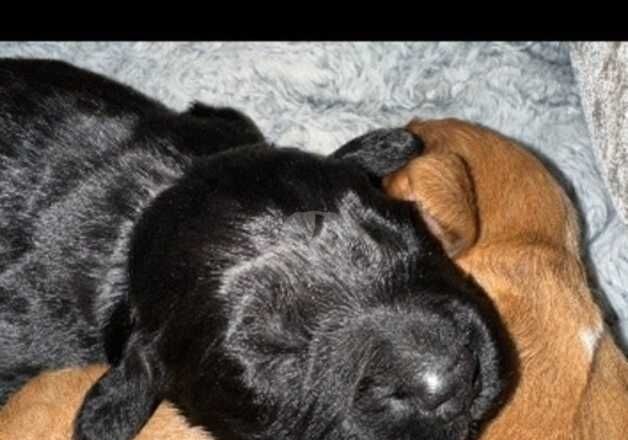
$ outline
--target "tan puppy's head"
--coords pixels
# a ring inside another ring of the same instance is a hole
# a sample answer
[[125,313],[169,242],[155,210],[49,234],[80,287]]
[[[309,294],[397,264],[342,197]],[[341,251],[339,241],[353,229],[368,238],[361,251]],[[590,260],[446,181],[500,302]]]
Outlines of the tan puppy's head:
[[[561,301],[568,317],[562,327],[572,324],[575,334],[581,329],[600,328],[601,323],[598,310],[591,302],[585,281],[586,277],[580,258],[580,233],[576,211],[563,189],[538,159],[512,141],[488,129],[455,119],[425,121],[413,120],[406,128],[422,139],[425,145],[424,153],[384,179],[383,188],[394,197],[415,202],[429,227],[460,267],[475,278],[493,300],[515,338],[529,332],[533,317],[527,313],[536,313],[534,319],[551,319]],[[549,294],[538,287],[543,279],[550,289],[585,293],[559,296]],[[530,344],[536,343],[528,336]]]
[[[86,392],[106,370],[106,366],[95,365],[84,368],[71,368],[43,373],[33,379],[12,396],[0,410],[0,440],[71,440],[75,416]],[[135,438],[137,440],[212,440],[213,438],[202,429],[190,426],[182,415],[169,402],[164,402],[158,408],[150,420]]]
[[492,131],[470,123],[454,119],[422,121],[414,119],[406,128],[422,139],[426,145],[424,154],[383,180],[388,193],[398,198],[416,201],[436,235],[441,238],[446,249],[456,257],[474,245],[481,246],[505,240],[518,240],[536,243],[543,242],[565,248],[573,254],[579,254],[579,231],[576,214],[569,199],[538,159],[512,141]]

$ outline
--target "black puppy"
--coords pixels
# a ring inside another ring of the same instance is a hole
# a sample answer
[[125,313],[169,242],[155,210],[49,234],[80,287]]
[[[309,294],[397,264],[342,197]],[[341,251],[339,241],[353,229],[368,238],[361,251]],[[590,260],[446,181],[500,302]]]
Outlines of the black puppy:
[[497,403],[504,389],[507,375],[496,316],[480,292],[457,272],[410,205],[389,199],[371,182],[419,152],[419,143],[403,130],[382,131],[356,140],[331,158],[268,145],[253,123],[237,111],[196,106],[186,113],[176,113],[120,84],[60,62],[1,60],[0,65],[0,389],[0,400],[40,369],[110,360],[114,365],[88,393],[76,422],[75,439],[131,439],[163,398],[175,402],[192,423],[202,424],[220,439],[339,439],[464,439]]

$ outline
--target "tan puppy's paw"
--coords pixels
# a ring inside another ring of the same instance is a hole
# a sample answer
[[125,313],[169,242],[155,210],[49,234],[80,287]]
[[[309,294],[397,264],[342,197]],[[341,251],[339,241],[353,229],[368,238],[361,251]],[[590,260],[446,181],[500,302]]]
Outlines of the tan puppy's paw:
[[386,192],[396,198],[415,202],[431,232],[439,239],[449,256],[454,257],[463,253],[475,243],[478,233],[477,209],[474,190],[465,161],[457,154],[446,152],[430,152],[411,161],[404,167],[383,179],[383,185]]

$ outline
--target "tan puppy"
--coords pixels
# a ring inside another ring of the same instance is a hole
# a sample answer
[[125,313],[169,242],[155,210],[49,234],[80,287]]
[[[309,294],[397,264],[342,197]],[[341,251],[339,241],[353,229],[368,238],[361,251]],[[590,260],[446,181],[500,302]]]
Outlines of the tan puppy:
[[[0,440],[68,440],[72,439],[73,422],[84,395],[91,386],[106,370],[105,366],[95,365],[84,368],[73,368],[43,373],[30,381],[19,391],[12,396],[0,410]],[[185,420],[171,404],[164,402],[158,408],[150,420],[135,438],[139,440],[212,440],[211,436],[198,427],[190,427]]]
[[383,180],[388,193],[399,198],[416,201],[433,232],[440,237],[446,249],[464,271],[472,275],[493,300],[513,338],[519,360],[519,382],[510,400],[482,434],[483,440],[568,439],[615,440],[628,438],[628,363],[604,325],[600,310],[590,292],[580,254],[579,227],[575,210],[565,193],[539,161],[519,146],[494,132],[457,120],[415,121],[407,127],[427,144],[424,154]]

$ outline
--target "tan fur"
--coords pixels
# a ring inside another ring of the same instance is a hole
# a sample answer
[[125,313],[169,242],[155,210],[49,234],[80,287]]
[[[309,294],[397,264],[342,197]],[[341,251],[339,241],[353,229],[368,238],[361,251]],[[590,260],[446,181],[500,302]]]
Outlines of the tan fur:
[[[0,440],[70,440],[74,418],[85,394],[91,386],[105,371],[107,367],[94,365],[84,368],[75,368],[43,373],[30,381],[19,391],[12,396],[0,410]],[[185,420],[170,403],[164,402],[158,408],[152,417],[137,436],[135,440],[212,440],[211,436],[198,427],[190,427]]]
[[[392,196],[415,201],[427,217],[428,224],[460,266],[482,286],[495,303],[514,341],[520,364],[520,378],[512,397],[482,435],[483,440],[531,439],[616,440],[628,438],[628,363],[603,324],[601,314],[587,285],[585,272],[580,255],[579,230],[575,209],[562,189],[539,161],[513,142],[491,131],[459,120],[448,119],[431,121],[412,121],[407,128],[422,138],[426,144],[426,152],[383,180],[384,186]],[[592,335],[587,340],[593,351],[589,353],[583,340],[583,333]]]

